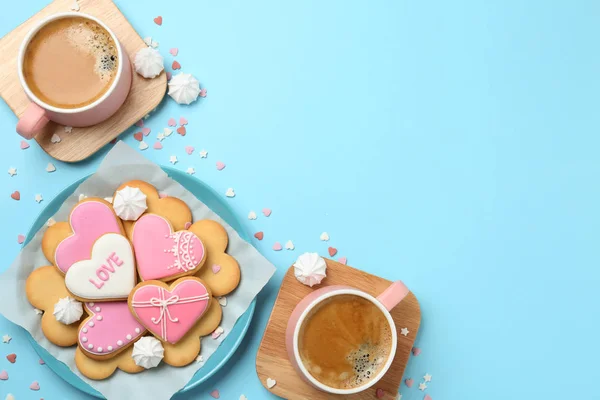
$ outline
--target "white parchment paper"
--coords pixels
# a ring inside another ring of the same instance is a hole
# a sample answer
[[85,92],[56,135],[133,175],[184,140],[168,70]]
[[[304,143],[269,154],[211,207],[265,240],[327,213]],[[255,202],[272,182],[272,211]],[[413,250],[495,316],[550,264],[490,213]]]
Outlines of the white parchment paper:
[[[182,199],[192,210],[194,220],[209,219],[217,221],[225,227],[229,236],[229,244],[227,252],[237,260],[241,269],[241,282],[237,289],[227,297],[227,305],[223,309],[223,318],[221,324],[225,332],[216,341],[210,337],[203,338],[201,353],[205,363],[227,336],[240,316],[246,311],[252,301],[276,271],[275,267],[252,246],[244,240],[224,221],[177,182],[170,178],[162,169],[122,142],[118,142],[101,163],[97,172],[79,186],[53,217],[57,221],[67,221],[70,209],[78,202],[79,194],[104,198],[112,196],[117,186],[128,180],[139,179],[152,184],[161,192]],[[41,316],[37,315],[25,296],[25,280],[34,269],[49,264],[41,251],[41,240],[47,225],[43,226],[0,278],[0,290],[3,300],[0,304],[0,311],[5,317],[29,331],[33,338],[51,354],[70,367],[72,371],[110,400],[133,399],[169,399],[172,395],[185,386],[194,374],[202,365],[195,362],[185,367],[177,368],[162,364],[157,368],[131,375],[119,370],[111,377],[102,381],[90,380],[80,374],[74,363],[75,346],[68,348],[58,347],[47,340],[41,331]]]

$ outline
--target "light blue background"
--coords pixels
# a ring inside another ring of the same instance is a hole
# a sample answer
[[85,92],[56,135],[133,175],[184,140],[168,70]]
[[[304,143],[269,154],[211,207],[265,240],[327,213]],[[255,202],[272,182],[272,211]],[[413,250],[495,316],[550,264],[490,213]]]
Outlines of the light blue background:
[[[337,247],[349,264],[390,279],[402,279],[420,299],[423,316],[417,343],[423,354],[411,358],[405,377],[416,379],[412,390],[402,386],[403,400],[424,398],[417,386],[426,372],[434,375],[427,392],[435,399],[595,398],[600,377],[598,334],[599,235],[600,217],[598,107],[600,56],[598,50],[600,3],[593,1],[532,1],[511,0],[467,1],[241,1],[195,2],[146,0],[142,2],[118,1],[118,5],[141,35],[154,37],[170,65],[169,47],[179,47],[182,70],[193,73],[208,90],[208,98],[183,108],[169,99],[146,122],[153,138],[171,117],[188,117],[188,136],[171,135],[160,152],[149,148],[144,155],[163,165],[173,153],[179,157],[178,168],[196,167],[197,176],[222,193],[232,186],[238,195],[230,201],[251,232],[264,230],[266,239],[255,244],[279,269],[259,300],[256,317],[246,339],[233,360],[205,385],[180,399],[209,399],[208,392],[217,387],[223,399],[237,399],[242,392],[251,400],[269,397],[255,375],[255,355],[280,282],[288,266],[305,250],[325,254],[328,244]],[[21,152],[12,112],[0,105],[0,128],[4,133],[0,154],[4,168],[17,167],[17,177],[0,174],[3,257],[7,266],[19,251],[16,236],[25,232],[44,205],[35,203],[32,196],[40,192],[47,201],[72,181],[94,171],[107,148],[88,161],[74,165],[55,162],[57,171],[50,175],[44,170],[50,158],[35,144]],[[11,392],[19,399],[83,398],[43,366],[19,329],[0,317],[0,333],[14,336],[10,345],[0,343],[0,370],[7,369],[11,379],[0,382],[0,394]],[[0,34],[5,34],[44,5],[46,1],[8,2],[0,18]],[[297,250],[273,252],[271,245],[293,239]],[[3,355],[18,353],[17,364],[9,364]],[[251,209],[260,214],[256,222],[244,219]],[[274,209],[270,219],[260,216],[263,206]],[[318,241],[322,230],[330,233],[330,243]],[[209,151],[208,160],[200,159],[197,153],[202,147]],[[197,147],[192,157],[183,152],[186,144]],[[8,194],[20,189],[21,201],[12,201]],[[27,389],[34,379],[40,382],[40,392]],[[162,28],[151,22],[159,14],[165,19]],[[214,166],[218,159],[228,164],[220,173]],[[129,130],[122,138],[137,147]]]

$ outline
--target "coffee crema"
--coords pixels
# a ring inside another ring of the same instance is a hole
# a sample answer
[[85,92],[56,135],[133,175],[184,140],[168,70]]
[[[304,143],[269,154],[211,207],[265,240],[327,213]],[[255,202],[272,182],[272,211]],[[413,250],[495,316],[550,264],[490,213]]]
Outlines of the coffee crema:
[[94,21],[81,17],[64,17],[50,22],[42,27],[33,37],[26,48],[23,63],[23,72],[26,83],[33,94],[43,102],[58,108],[69,109],[79,108],[91,104],[105,94],[113,84],[118,70],[117,47],[111,35],[100,25]]
[[387,318],[379,308],[370,301],[362,297],[349,294],[340,294],[327,299],[316,306],[306,317],[299,333],[298,345],[301,361],[311,375],[320,382],[330,387],[340,389],[352,389],[365,385],[381,371],[390,356],[392,344],[392,334]]

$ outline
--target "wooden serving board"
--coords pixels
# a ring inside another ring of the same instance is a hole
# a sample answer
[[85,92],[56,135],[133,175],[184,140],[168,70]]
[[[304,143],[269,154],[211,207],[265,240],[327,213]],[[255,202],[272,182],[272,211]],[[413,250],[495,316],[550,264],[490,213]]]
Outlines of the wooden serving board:
[[[73,128],[72,133],[64,133],[64,127],[51,122],[35,138],[44,151],[56,159],[67,162],[77,162],[89,157],[156,107],[165,95],[166,89],[166,76],[164,72],[154,79],[145,79],[134,72],[131,90],[125,102],[119,111],[109,119],[99,124],[84,128]],[[39,20],[56,13],[71,11],[74,0],[56,0],[2,38],[0,42],[0,95],[5,101],[17,117],[21,116],[30,102],[20,84],[17,69],[19,48],[24,37]],[[79,0],[80,12],[97,17],[113,30],[132,61],[135,53],[146,45],[125,17],[111,0]],[[58,143],[52,143],[50,139],[55,132],[62,140]]]
[[[307,383],[296,373],[287,357],[285,341],[285,333],[288,320],[294,308],[306,295],[319,288],[332,285],[348,285],[364,291],[376,297],[386,289],[392,282],[331,260],[327,259],[327,276],[321,285],[311,288],[297,281],[292,266],[286,273],[258,351],[256,362],[257,373],[263,385],[273,394],[288,399],[356,399],[376,399],[376,388],[384,389],[384,399],[395,399],[398,393],[403,375],[420,325],[420,308],[416,298],[412,292],[396,307],[390,313],[394,319],[398,333],[398,342],[397,351],[392,366],[385,376],[371,388],[359,394],[345,396],[328,394],[315,389]],[[276,380],[276,385],[269,390],[266,383],[268,378]],[[410,331],[406,337],[400,334],[401,328],[406,328]]]

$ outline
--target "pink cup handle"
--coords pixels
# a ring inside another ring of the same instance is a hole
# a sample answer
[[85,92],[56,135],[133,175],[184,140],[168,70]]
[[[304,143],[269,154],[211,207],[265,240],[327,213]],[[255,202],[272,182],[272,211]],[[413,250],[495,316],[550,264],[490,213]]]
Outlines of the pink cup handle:
[[33,138],[49,121],[45,110],[36,104],[32,102],[28,106],[18,122],[16,127],[17,133],[27,139]]
[[389,312],[404,299],[409,292],[409,290],[402,281],[396,281],[389,286],[386,290],[377,297],[378,301],[380,301]]

